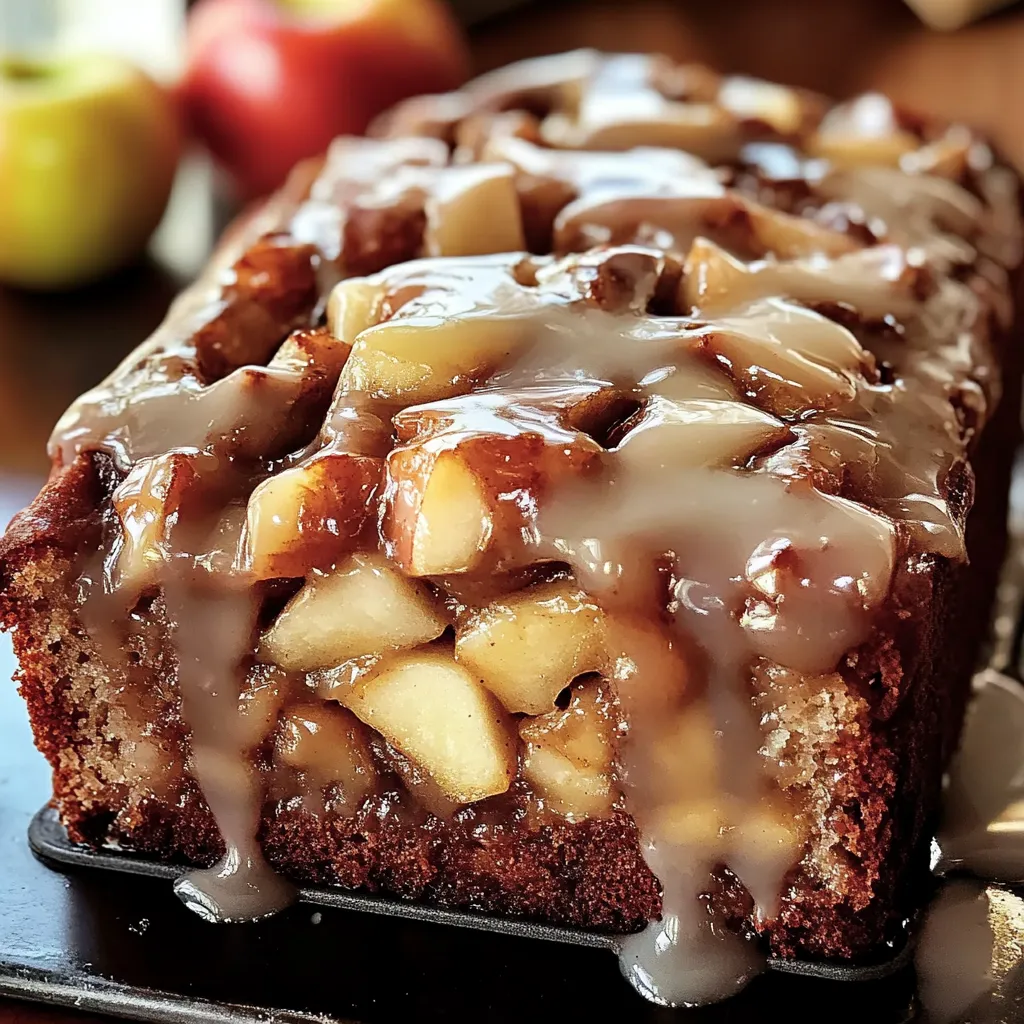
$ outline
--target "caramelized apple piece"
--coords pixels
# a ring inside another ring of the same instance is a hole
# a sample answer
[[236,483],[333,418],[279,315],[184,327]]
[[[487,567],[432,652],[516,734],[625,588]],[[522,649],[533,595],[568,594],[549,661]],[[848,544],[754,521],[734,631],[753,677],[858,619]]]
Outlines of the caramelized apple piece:
[[328,328],[332,336],[351,346],[362,331],[379,321],[379,310],[384,290],[381,284],[364,278],[354,278],[343,281],[336,285],[329,296],[326,315]]
[[755,251],[762,256],[774,256],[783,260],[809,257],[819,254],[835,257],[861,248],[861,244],[845,233],[818,224],[808,218],[786,214],[746,200],[745,207],[750,221]]
[[627,466],[644,472],[703,466],[711,467],[741,464],[757,451],[779,444],[789,436],[789,429],[783,422],[753,406],[740,402],[697,399],[680,401],[653,396],[633,425],[627,424],[628,432],[615,450]]
[[250,750],[260,745],[276,725],[281,710],[288,697],[291,686],[286,673],[277,666],[256,664],[250,672],[245,686],[239,695],[238,712],[241,749]]
[[575,123],[559,113],[550,114],[541,124],[541,133],[545,142],[556,147],[617,151],[623,151],[641,147],[651,147],[679,149],[711,162],[727,159],[737,148],[737,130],[735,118],[715,104],[669,102],[660,96],[658,110],[649,112],[631,106],[632,115],[622,116],[624,108],[621,103],[609,102],[595,94]]
[[362,655],[349,659],[329,668],[310,671],[306,676],[306,682],[322,699],[338,700],[344,703],[344,693],[351,689],[358,681],[375,672],[383,660],[389,656],[390,652],[383,652]]
[[314,330],[295,331],[286,339],[268,364],[270,368],[293,372],[305,379],[309,388],[317,387],[320,397],[329,397],[350,351],[351,346],[322,328]]
[[679,847],[701,850],[705,856],[714,856],[722,847],[722,836],[728,827],[733,803],[725,795],[679,801],[656,809],[650,816],[649,831],[663,841]]
[[274,746],[275,762],[305,772],[316,787],[322,787],[332,783],[340,785],[345,803],[353,807],[361,803],[374,787],[376,772],[365,727],[352,713],[336,704],[319,703],[292,705],[281,718]]
[[342,386],[349,390],[367,392],[377,397],[409,404],[434,400],[463,392],[474,382],[486,378],[511,359],[528,335],[529,327],[525,321],[512,317],[505,319],[471,318],[448,320],[442,323],[420,323],[411,317],[393,319],[369,328],[359,335],[341,376]]
[[[517,269],[525,257],[515,253],[436,260],[419,260],[400,264],[368,279],[361,285],[347,283],[338,294],[334,328],[345,334],[367,316],[374,320],[354,339],[353,350],[341,375],[342,392],[365,392],[376,398],[413,404],[465,393],[477,382],[494,374],[535,337],[538,314],[542,312],[542,301],[535,291],[518,280]],[[379,288],[381,297],[371,305],[362,288]],[[350,303],[347,297],[349,289],[356,289]]]
[[749,307],[744,313],[715,320],[707,337],[706,348],[729,368],[736,379],[762,406],[779,415],[798,415],[803,409],[833,409],[854,398],[865,368],[872,366],[871,358],[848,329],[815,312],[782,300],[765,300]]
[[327,570],[352,549],[376,511],[374,496],[383,474],[383,463],[378,459],[328,451],[266,479],[254,489],[248,503],[244,548],[248,567],[257,580],[306,576],[312,569]]
[[523,764],[524,776],[550,808],[574,820],[604,815],[610,812],[614,797],[612,782],[618,719],[607,693],[608,683],[593,681],[575,685],[568,706],[522,722],[519,731],[526,748]]
[[448,168],[438,179],[428,194],[426,206],[427,226],[425,240],[428,255],[450,257],[521,251],[526,248],[519,201],[512,169],[504,164],[474,164]]
[[838,168],[852,168],[864,166],[899,166],[901,158],[913,153],[918,148],[919,142],[912,134],[900,131],[890,135],[848,135],[830,131],[823,131],[811,137],[807,143],[807,155],[824,158]]
[[723,792],[721,780],[725,750],[707,704],[700,700],[662,722],[648,748],[639,752],[645,777],[651,784],[648,793],[653,805],[643,816],[649,833],[675,845],[699,849],[704,857],[722,860],[748,886],[761,914],[774,914],[779,879],[799,857],[803,837],[787,809],[777,801],[764,797],[749,802]]
[[661,780],[662,791],[678,800],[689,801],[716,797],[720,789],[720,753],[714,720],[708,707],[703,701],[696,701],[662,722],[650,747],[651,763]]
[[679,631],[668,629],[655,619],[621,610],[606,613],[604,623],[607,664],[601,673],[615,683],[617,697],[627,719],[665,723],[674,720],[681,707],[689,702],[695,652],[688,648]]
[[388,493],[394,495],[384,532],[392,541],[394,558],[406,571],[416,576],[438,575],[465,571],[474,565],[491,540],[493,524],[488,501],[479,480],[456,452],[450,451],[436,455],[417,449],[399,449],[388,459],[388,474],[392,483]]
[[731,820],[733,809],[731,800],[721,790],[721,752],[713,718],[704,701],[698,701],[652,725],[653,738],[647,749],[636,753],[642,759],[644,776],[651,781],[649,797],[654,806],[649,813],[649,827],[651,832],[674,844],[715,850],[721,846],[721,835]]
[[[692,335],[700,349],[715,357],[759,404],[780,415],[795,414],[807,408],[833,408],[853,398],[866,370],[873,368],[873,360],[849,329],[817,312],[776,296],[784,294],[804,303],[823,300],[826,295],[854,300],[869,316],[881,293],[892,296],[900,286],[893,282],[892,292],[875,284],[868,292],[861,253],[832,262],[829,284],[813,261],[746,266],[706,240],[697,240],[687,260],[684,288],[685,302],[697,307],[703,316],[713,312],[714,318]],[[879,259],[878,249],[871,251],[870,260]],[[842,272],[849,273],[844,293]]]
[[462,804],[448,797],[431,775],[378,735],[373,741],[373,748],[377,758],[398,775],[416,804],[424,810],[441,819],[450,820],[461,808]]
[[676,846],[699,850],[703,858],[721,860],[742,881],[753,897],[760,917],[771,917],[776,913],[779,896],[779,881],[799,859],[803,843],[802,833],[790,814],[784,809],[763,798],[752,805],[721,793],[713,796],[688,797],[658,808],[650,815],[647,826],[649,833]]
[[599,670],[605,661],[601,611],[574,582],[562,580],[534,587],[505,597],[472,614],[457,630],[455,651],[457,660],[471,670],[498,697],[509,711],[536,715],[551,710],[559,693],[579,675]]
[[534,433],[515,438],[487,436],[469,438],[450,450],[437,452],[429,445],[399,448],[388,458],[389,500],[383,528],[392,555],[404,570],[415,576],[456,573],[475,569],[486,559],[492,564],[513,565],[529,554],[527,540],[539,500],[556,479],[586,472],[599,463],[602,452],[594,443],[582,442],[571,447],[553,447]]
[[168,448],[208,450],[212,446],[222,447],[230,456],[250,460],[275,460],[307,445],[321,421],[350,348],[321,328],[292,332],[266,365],[243,365],[206,386],[188,375],[179,378],[177,390],[168,389],[166,381],[156,380],[147,394],[148,418],[132,429],[131,443],[137,457]]
[[208,380],[215,380],[246,364],[262,364],[268,359],[281,338],[292,329],[306,324],[316,303],[317,287],[317,252],[313,245],[295,245],[288,235],[264,235],[247,249],[232,267],[229,282],[223,287],[221,303],[209,305],[214,313],[195,331],[194,342],[201,375]]
[[915,152],[904,155],[900,160],[900,168],[907,173],[945,178],[953,182],[960,182],[969,170],[971,157],[971,151],[976,141],[970,131],[960,126],[952,126],[945,136],[923,145]]
[[555,415],[544,416],[533,409],[521,410],[503,399],[504,414],[495,414],[494,395],[473,395],[408,411],[395,418],[400,438],[418,430],[412,442],[393,450],[387,461],[388,480],[383,531],[391,555],[408,574],[419,576],[466,572],[486,562],[493,566],[517,563],[524,557],[539,501],[556,480],[597,469],[604,450],[584,434],[558,425]]
[[637,393],[597,381],[574,381],[570,383],[524,385],[514,390],[487,391],[405,408],[395,414],[393,423],[397,440],[401,443],[423,442],[446,436],[464,437],[474,434],[490,434],[500,437],[517,437],[527,433],[538,433],[553,445],[578,443],[580,431],[590,435],[607,433],[611,426],[623,420],[640,405]]
[[768,125],[780,135],[793,135],[799,132],[804,122],[807,111],[805,103],[799,93],[793,89],[765,81],[739,76],[726,78],[718,93],[718,102],[740,120],[761,122]]
[[394,570],[384,559],[356,554],[328,575],[316,574],[310,577],[300,591],[292,598],[264,636],[261,647],[264,658],[291,671],[310,671],[334,666],[365,655],[417,646],[442,634],[449,622],[427,588]]
[[185,502],[196,479],[193,455],[173,451],[166,454],[138,461],[112,494],[112,505],[122,527],[120,546],[116,558],[116,573],[118,586],[137,590],[156,582],[159,568],[167,557],[167,531]]
[[834,256],[860,248],[860,243],[847,233],[826,227],[809,218],[785,213],[724,188],[719,177],[707,167],[675,168],[656,151],[629,153],[627,162],[613,154],[569,154],[579,165],[575,168],[562,154],[545,158],[553,174],[569,172],[578,189],[577,197],[558,212],[553,224],[555,252],[574,252],[598,245],[647,244],[685,254],[697,237],[708,236],[733,251],[752,258],[775,257],[788,260],[820,253]]
[[[295,331],[285,341],[265,368],[247,368],[255,375],[252,381],[251,413],[235,441],[240,450],[252,456],[270,458],[292,453],[297,448],[305,447],[321,422],[351,347],[321,327],[314,330]],[[207,390],[215,390],[228,382],[223,380]]]
[[808,155],[823,157],[839,167],[878,165],[897,166],[903,156],[916,150],[922,144],[914,135],[900,127],[893,107],[886,97],[876,94],[867,94],[834,108],[825,117],[818,130],[807,142]]
[[896,245],[879,245],[861,249],[839,256],[830,262],[810,259],[785,262],[763,261],[746,265],[706,238],[697,238],[686,258],[679,298],[681,306],[695,309],[703,316],[716,316],[764,300],[780,302],[779,296],[805,303],[844,303],[855,308],[867,319],[912,315],[919,310],[922,292],[927,286],[927,270],[909,261],[906,253]]
[[745,263],[728,253],[723,248],[704,236],[699,236],[693,242],[685,260],[680,289],[680,304],[685,308],[701,311],[729,306],[736,307],[760,295],[749,293],[753,290],[751,278],[752,271]]
[[358,717],[432,776],[447,796],[458,803],[469,803],[507,791],[514,775],[517,761],[513,724],[499,702],[466,668],[457,664],[447,652],[420,652],[397,655],[383,663],[380,670],[361,681],[344,695],[344,701]]

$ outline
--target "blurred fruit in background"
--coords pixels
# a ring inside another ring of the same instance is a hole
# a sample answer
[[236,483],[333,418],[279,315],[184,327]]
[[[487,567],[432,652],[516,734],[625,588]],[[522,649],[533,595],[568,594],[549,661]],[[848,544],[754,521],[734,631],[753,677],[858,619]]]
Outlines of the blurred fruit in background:
[[142,71],[114,56],[59,57],[47,61],[0,57],[0,281],[30,288],[69,287],[85,283],[131,260],[141,251],[161,218],[170,193],[180,150],[179,117],[172,97]]
[[251,198],[276,188],[298,160],[321,152],[335,135],[361,133],[376,114],[408,95],[452,89],[467,77],[468,59],[462,31],[442,0],[198,0],[189,17],[184,95],[191,125],[235,181],[242,198]]

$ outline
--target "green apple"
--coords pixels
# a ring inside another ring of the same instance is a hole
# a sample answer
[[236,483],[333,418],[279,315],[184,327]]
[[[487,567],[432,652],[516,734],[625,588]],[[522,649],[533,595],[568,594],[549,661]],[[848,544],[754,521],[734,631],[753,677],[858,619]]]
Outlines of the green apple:
[[161,217],[169,195],[180,150],[181,133],[175,103],[166,91],[132,64],[108,56],[80,56],[45,62],[0,58],[0,282],[33,288],[63,288],[85,283],[129,261],[142,250]]

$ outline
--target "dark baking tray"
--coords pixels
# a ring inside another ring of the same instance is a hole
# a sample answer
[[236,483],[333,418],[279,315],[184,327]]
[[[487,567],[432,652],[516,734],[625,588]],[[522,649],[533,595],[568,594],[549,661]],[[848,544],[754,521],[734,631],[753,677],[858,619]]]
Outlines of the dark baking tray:
[[[618,935],[447,909],[371,894],[337,888],[303,887],[298,890],[298,902],[316,907],[367,913],[494,933],[522,939],[566,944],[618,953],[620,939]],[[45,806],[33,817],[28,830],[29,843],[34,853],[46,863],[98,869],[172,881],[184,870],[179,866],[112,849],[96,850],[71,842],[55,811]],[[912,936],[909,930],[906,939],[886,960],[858,966],[769,958],[768,967],[772,970],[833,981],[874,981],[891,976],[907,965],[912,951]],[[606,968],[615,970],[610,962]]]

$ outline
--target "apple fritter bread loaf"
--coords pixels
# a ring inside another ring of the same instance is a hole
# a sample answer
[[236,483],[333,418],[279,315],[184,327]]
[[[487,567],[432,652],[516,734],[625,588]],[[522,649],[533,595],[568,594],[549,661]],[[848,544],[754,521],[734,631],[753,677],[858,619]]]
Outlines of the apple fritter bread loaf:
[[955,744],[1003,549],[1009,468],[1017,438],[1020,362],[1014,302],[1022,232],[1017,180],[967,128],[917,119],[872,94],[833,107],[816,95],[653,58],[578,53],[516,65],[449,95],[411,100],[383,118],[367,139],[342,139],[224,241],[207,274],[177,301],[160,330],[63,417],[52,436],[52,477],[0,545],[0,613],[13,632],[37,744],[53,765],[55,802],[71,837],[205,866],[182,879],[179,894],[211,918],[257,917],[289,899],[285,878],[386,892],[407,899],[624,933],[623,968],[639,990],[666,1003],[697,1001],[726,993],[757,969],[759,955],[862,959],[895,942],[921,891],[944,767]]

